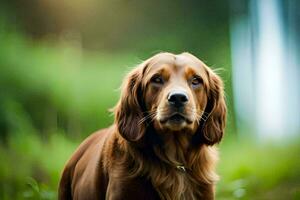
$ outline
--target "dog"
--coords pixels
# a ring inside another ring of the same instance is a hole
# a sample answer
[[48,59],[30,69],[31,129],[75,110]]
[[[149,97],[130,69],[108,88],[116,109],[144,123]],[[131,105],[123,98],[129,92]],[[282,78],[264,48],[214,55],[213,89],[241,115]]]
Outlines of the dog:
[[129,200],[133,199],[154,200],[158,199],[175,200],[184,200],[201,199],[210,200],[215,198],[215,184],[218,179],[215,168],[218,157],[215,145],[221,141],[224,132],[226,119],[226,106],[223,88],[223,83],[220,77],[196,57],[189,53],[184,53],[176,55],[171,53],[159,53],[148,59],[132,70],[124,80],[121,91],[121,97],[114,109],[114,123],[108,128],[100,130],[88,137],[78,148],[67,163],[61,177],[58,196],[60,200],[71,199],[88,199]]

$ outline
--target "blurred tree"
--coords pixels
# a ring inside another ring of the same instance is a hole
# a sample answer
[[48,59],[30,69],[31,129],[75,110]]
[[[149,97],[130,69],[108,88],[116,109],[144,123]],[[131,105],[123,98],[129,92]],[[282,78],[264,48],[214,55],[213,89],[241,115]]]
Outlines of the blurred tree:
[[[138,62],[160,51],[169,51],[177,53],[188,51],[196,55],[214,68],[223,68],[219,71],[225,82],[230,115],[228,128],[232,129],[234,122],[231,109],[232,99],[230,70],[229,37],[229,22],[228,1],[214,1],[194,0],[189,1],[175,0],[160,1],[116,0],[89,0],[83,1],[61,0],[26,0],[14,1],[2,0],[0,8],[0,19],[3,19],[2,40],[7,40],[0,49],[4,52],[0,56],[0,66],[2,62],[2,74],[7,74],[3,80],[2,86],[10,93],[1,95],[4,97],[8,96],[20,102],[25,111],[29,113],[35,127],[44,133],[62,128],[73,135],[80,135],[79,132],[87,133],[99,127],[97,121],[101,120],[101,127],[110,120],[99,116],[99,112],[106,116],[105,110],[115,103],[108,104],[104,102],[117,101],[109,93],[120,84],[122,76],[126,71],[123,66],[132,66]],[[103,74],[116,77],[113,85],[109,82],[102,88],[108,96],[104,99],[92,94],[97,92],[95,86],[88,85],[87,82],[99,83],[96,77],[89,72],[95,68],[95,73],[103,78]],[[68,93],[73,95],[73,100],[67,100],[56,95],[64,89]],[[3,131],[7,125],[3,116],[1,120]],[[70,103],[66,106],[64,101],[76,102],[76,107]],[[94,109],[97,105],[100,109],[98,113]],[[66,43],[63,48],[58,46]],[[88,95],[94,96],[88,100]],[[26,65],[27,71],[22,70]],[[48,47],[55,47],[51,51]],[[65,106],[58,107],[58,103]],[[65,47],[72,49],[66,51]],[[110,74],[107,67],[111,69]],[[91,103],[82,103],[86,101]]]
[[10,16],[17,25],[26,33],[35,39],[50,37],[58,38],[63,37],[71,37],[76,34],[80,35],[84,47],[89,49],[106,50],[151,50],[163,50],[167,47],[169,49],[180,51],[184,49],[197,52],[206,51],[210,51],[220,45],[228,45],[228,30],[229,24],[228,1],[206,1],[202,0],[198,1],[194,0],[189,1],[175,0],[161,1],[115,0],[111,1],[107,0],[97,1],[93,0],[81,1],[40,0],[42,1],[30,0],[12,1],[4,0],[10,9]]

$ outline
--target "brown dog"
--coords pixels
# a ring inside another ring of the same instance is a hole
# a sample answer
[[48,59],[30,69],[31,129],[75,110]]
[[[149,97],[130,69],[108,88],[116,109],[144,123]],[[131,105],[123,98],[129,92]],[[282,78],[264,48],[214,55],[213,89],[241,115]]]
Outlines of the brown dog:
[[214,199],[214,185],[218,178],[214,171],[217,158],[217,152],[213,145],[221,140],[225,126],[226,108],[223,92],[223,85],[221,79],[199,59],[188,53],[177,55],[169,53],[160,53],[150,58],[134,69],[125,79],[120,99],[115,109],[115,123],[110,127],[94,133],[81,144],[66,165],[61,178],[59,189],[59,199],[107,199],[111,200],[150,199],[166,199],[171,200],[184,199],[188,200],[195,199]]

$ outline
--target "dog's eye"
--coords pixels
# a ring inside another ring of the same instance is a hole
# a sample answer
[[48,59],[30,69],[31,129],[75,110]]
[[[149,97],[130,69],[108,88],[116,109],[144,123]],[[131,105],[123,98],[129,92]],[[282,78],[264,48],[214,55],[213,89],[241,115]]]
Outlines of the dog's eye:
[[164,82],[162,77],[159,75],[154,76],[151,80],[151,82],[158,84],[163,84],[163,82]]
[[202,80],[200,77],[194,77],[191,81],[192,86],[196,87],[202,84],[203,81]]

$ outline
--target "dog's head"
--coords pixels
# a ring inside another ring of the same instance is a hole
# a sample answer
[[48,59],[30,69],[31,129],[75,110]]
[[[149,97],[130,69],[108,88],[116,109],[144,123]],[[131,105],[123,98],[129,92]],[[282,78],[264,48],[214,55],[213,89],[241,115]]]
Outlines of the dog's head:
[[160,53],[143,62],[143,63],[131,71],[124,81],[120,99],[115,109],[115,122],[121,135],[129,141],[136,142],[143,138],[149,126],[159,134],[171,134],[175,133],[182,134],[189,134],[195,136],[196,140],[201,143],[211,145],[218,143],[221,139],[225,128],[226,106],[223,91],[223,84],[219,76],[217,75],[201,61],[194,56],[188,53],[177,55],[169,53]]

